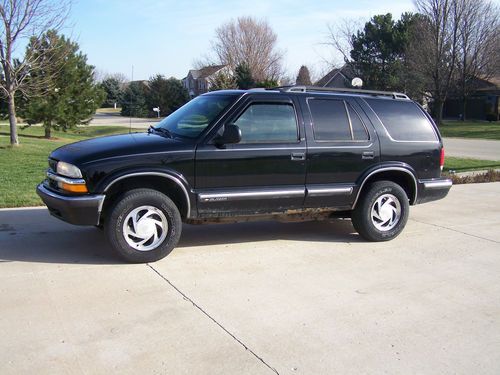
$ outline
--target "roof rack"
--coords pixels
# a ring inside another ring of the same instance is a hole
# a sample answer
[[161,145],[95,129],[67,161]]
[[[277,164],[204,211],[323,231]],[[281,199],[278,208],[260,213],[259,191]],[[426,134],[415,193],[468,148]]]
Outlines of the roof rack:
[[278,87],[272,88],[272,90],[278,90],[282,92],[326,92],[349,93],[354,93],[367,95],[378,96],[386,96],[391,97],[394,99],[403,99],[408,100],[410,99],[407,95],[403,93],[383,91],[367,90],[360,89],[340,88],[323,87],[311,86],[282,86]]

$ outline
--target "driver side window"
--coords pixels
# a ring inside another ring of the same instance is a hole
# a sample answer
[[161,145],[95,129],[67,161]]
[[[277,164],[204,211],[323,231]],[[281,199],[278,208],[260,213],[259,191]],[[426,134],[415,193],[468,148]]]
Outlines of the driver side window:
[[240,144],[265,143],[293,143],[298,141],[297,121],[293,105],[286,103],[254,103],[247,107],[234,123],[241,129],[241,140]]

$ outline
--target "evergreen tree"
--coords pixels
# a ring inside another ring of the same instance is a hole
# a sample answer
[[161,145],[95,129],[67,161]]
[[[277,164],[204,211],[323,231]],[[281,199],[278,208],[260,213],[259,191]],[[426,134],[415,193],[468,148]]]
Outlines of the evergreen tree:
[[158,74],[149,79],[148,85],[145,91],[146,104],[149,116],[156,116],[157,114],[151,109],[155,107],[160,107],[160,113],[162,116],[166,116],[179,108],[189,100],[189,95],[187,91],[180,80],[172,77],[167,79],[163,76]]
[[141,81],[134,81],[129,83],[123,94],[121,105],[121,116],[146,117],[148,113],[148,108],[146,102],[146,85]]
[[277,80],[265,80],[263,81],[262,81],[255,83],[254,87],[259,88],[273,88],[279,86],[279,84]]
[[239,89],[249,89],[255,87],[255,82],[250,69],[249,65],[246,63],[242,63],[237,66],[235,70],[236,75],[236,79],[237,85]]
[[47,76],[52,77],[45,90],[40,92],[31,99],[27,100],[23,115],[29,123],[42,123],[45,130],[45,137],[50,138],[52,129],[61,129],[65,131],[80,124],[87,124],[104,99],[104,91],[95,84],[93,79],[94,67],[88,64],[86,56],[80,52],[77,44],[62,36],[58,35],[56,31],[50,30],[38,39],[32,38],[27,48],[27,53],[35,58],[39,56],[41,61],[38,69],[33,70],[29,78],[34,84],[38,80],[47,81]]
[[213,91],[231,89],[237,89],[238,85],[236,79],[232,76],[231,75],[220,72],[221,73],[217,73],[214,77],[210,79],[209,86],[209,91]]
[[309,69],[304,65],[302,65],[299,70],[296,81],[296,85],[306,85],[304,86],[312,85]]
[[123,92],[121,83],[116,77],[110,77],[105,79],[100,83],[100,87],[103,89],[106,94],[105,100],[103,104],[103,107],[111,108],[122,101]]
[[403,14],[400,20],[394,21],[391,14],[390,13],[383,15],[376,15],[370,21],[366,23],[363,29],[357,32],[352,38],[352,49],[350,53],[356,73],[360,75],[364,82],[365,87],[371,89],[404,91],[406,84],[406,50],[409,43],[410,33],[410,29],[415,16],[408,13]]

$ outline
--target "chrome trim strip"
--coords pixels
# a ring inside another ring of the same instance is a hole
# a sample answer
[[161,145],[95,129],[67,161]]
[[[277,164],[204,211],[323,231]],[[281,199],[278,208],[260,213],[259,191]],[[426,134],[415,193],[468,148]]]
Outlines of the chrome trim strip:
[[173,181],[180,186],[183,191],[186,198],[187,208],[187,212],[186,217],[189,218],[191,217],[191,208],[189,195],[187,190],[184,184],[178,178],[173,176],[166,173],[156,172],[138,172],[136,173],[132,173],[121,176],[117,178],[110,183],[104,188],[104,193],[115,183],[119,181],[130,177],[147,175],[149,176],[153,175],[154,176],[158,176],[167,178]]
[[307,195],[313,197],[327,196],[336,195],[351,195],[353,191],[353,187],[352,186],[350,187],[318,187],[314,188],[314,187],[311,188],[307,187]]
[[49,171],[47,171],[47,177],[52,180],[65,183],[74,185],[77,184],[84,184],[86,183],[84,179],[77,179],[60,176],[53,173]]
[[352,124],[350,114],[348,109],[347,104],[345,100],[343,100],[344,107],[347,115],[349,126],[351,138],[351,140],[354,140],[354,137]]
[[440,189],[451,188],[452,184],[452,180],[448,179],[444,180],[432,181],[422,181],[426,190]]
[[[361,148],[359,149],[369,148],[373,146],[373,142],[372,142],[367,145],[360,146],[356,145],[352,145],[332,146],[309,146],[308,149],[328,149],[355,148]],[[345,142],[343,141],[315,141],[315,143],[319,143],[323,142],[326,143]],[[361,143],[367,141],[346,141],[349,142],[356,142]]]
[[305,145],[302,145],[302,143],[298,143],[298,145],[294,147],[268,147],[270,148],[265,147],[233,148],[228,148],[220,149],[216,148],[212,149],[200,149],[196,151],[198,152],[218,152],[241,151],[285,151],[296,150],[305,151],[306,149]]
[[364,185],[369,178],[375,174],[386,171],[400,171],[404,172],[408,174],[412,177],[414,183],[415,195],[414,199],[409,203],[414,204],[417,200],[418,190],[417,185],[417,181],[415,177],[412,172],[407,169],[400,167],[384,167],[386,168],[381,168],[371,172],[371,173],[367,175],[361,184],[358,190],[356,198],[353,204],[352,209],[354,209],[355,208]]
[[300,189],[284,189],[280,190],[276,189],[249,190],[245,191],[230,191],[215,193],[198,193],[198,200],[201,202],[230,201],[240,200],[268,198],[286,198],[304,196],[305,194],[305,187]]

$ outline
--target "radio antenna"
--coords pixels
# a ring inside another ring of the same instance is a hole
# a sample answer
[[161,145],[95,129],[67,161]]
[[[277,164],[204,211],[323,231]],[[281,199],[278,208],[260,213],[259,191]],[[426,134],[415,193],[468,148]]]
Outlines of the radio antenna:
[[[134,95],[132,95],[131,94],[129,113],[129,134],[131,133],[132,121],[132,111],[134,107],[134,103],[133,102]],[[131,78],[130,85],[133,83],[134,67],[132,64],[131,69]],[[132,94],[132,90],[130,90],[130,93]]]

